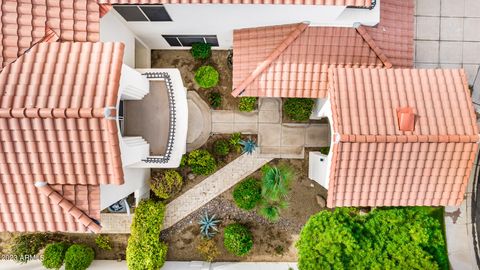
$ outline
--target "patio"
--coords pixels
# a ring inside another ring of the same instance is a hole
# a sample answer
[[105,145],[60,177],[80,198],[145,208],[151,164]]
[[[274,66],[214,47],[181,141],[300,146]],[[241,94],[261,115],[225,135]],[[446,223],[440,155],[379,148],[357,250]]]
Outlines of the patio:
[[124,117],[125,121],[124,136],[141,136],[150,144],[150,154],[156,156],[165,155],[169,132],[169,122],[170,114],[168,101],[169,99],[165,81],[151,80],[150,83],[150,92],[141,100],[128,100],[124,101],[124,106],[125,112]]

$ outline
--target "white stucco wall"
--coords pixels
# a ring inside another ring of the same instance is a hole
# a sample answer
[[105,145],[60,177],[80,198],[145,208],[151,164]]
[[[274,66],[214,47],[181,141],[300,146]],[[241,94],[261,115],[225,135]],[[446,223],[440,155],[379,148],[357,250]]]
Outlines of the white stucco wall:
[[169,22],[127,22],[122,19],[135,34],[152,49],[170,48],[178,49],[183,47],[170,47],[162,37],[163,34],[179,34],[188,35],[192,34],[205,35],[217,35],[221,49],[229,49],[232,45],[234,29],[285,24],[296,23],[308,20],[312,26],[340,26],[351,27],[356,21],[366,25],[375,25],[379,20],[379,5],[372,10],[364,9],[348,9],[344,6],[298,5],[230,4],[169,4],[165,7],[173,21]]
[[310,118],[316,119],[327,118],[329,122],[330,128],[330,150],[327,156],[319,152],[309,152],[309,178],[315,181],[319,184],[326,189],[328,189],[330,177],[332,160],[332,149],[335,142],[335,136],[336,136],[333,132],[333,119],[332,114],[331,101],[330,98],[318,99],[317,100],[315,107],[312,113],[312,117]]
[[[123,42],[125,46],[124,56],[123,60],[125,64],[135,69],[136,53],[135,46],[135,42],[141,42],[144,46],[146,50],[140,50],[149,55],[145,56],[150,58],[150,49],[144,42],[140,37],[136,36],[134,32],[128,27],[125,21],[119,14],[112,10],[112,11],[107,13],[100,21],[100,41],[107,42]],[[139,51],[137,49],[137,54]]]

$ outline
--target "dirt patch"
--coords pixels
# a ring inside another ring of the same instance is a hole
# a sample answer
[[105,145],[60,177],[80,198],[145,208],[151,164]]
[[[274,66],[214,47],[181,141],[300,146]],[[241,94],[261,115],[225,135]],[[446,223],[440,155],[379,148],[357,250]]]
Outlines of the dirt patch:
[[[220,253],[215,261],[297,261],[297,255],[295,244],[301,229],[310,216],[322,210],[316,200],[317,194],[326,199],[327,191],[316,183],[308,179],[308,151],[304,160],[274,160],[269,164],[276,165],[280,163],[288,165],[294,170],[295,174],[289,195],[289,208],[282,210],[281,217],[278,222],[272,223],[257,214],[255,210],[251,211],[245,211],[238,208],[234,203],[232,196],[233,187],[167,230],[163,231],[161,238],[169,244],[168,260],[188,261],[193,260],[203,260],[195,248],[201,240],[198,222],[201,216],[206,212],[214,214],[222,220],[218,233],[214,238]],[[225,226],[234,222],[239,222],[249,227],[254,237],[254,245],[250,254],[244,257],[237,257],[228,253],[223,246],[223,230]],[[260,178],[260,171],[258,170],[250,176]]]
[[[216,50],[212,51],[212,57],[206,60],[195,60],[190,54],[189,50],[152,50],[152,68],[175,68],[179,69],[185,86],[189,90],[195,90],[209,105],[208,97],[209,93],[215,91],[220,93],[222,97],[222,105],[216,109],[225,110],[232,110],[238,108],[238,99],[233,97],[231,94],[232,90],[232,71],[228,64],[227,58],[230,51],[222,50]],[[199,87],[194,80],[195,71],[202,65],[211,65],[217,69],[220,75],[219,84],[215,87],[207,90]]]
[[[95,259],[100,260],[125,260],[125,255],[129,234],[107,234],[110,238],[112,245],[112,250],[109,251],[98,248],[95,242],[95,238],[99,235],[95,234],[79,233],[54,233],[49,235],[49,242],[66,242],[74,244],[84,244],[91,247],[95,250]],[[0,232],[0,254],[3,255],[9,254],[10,246],[14,237],[20,233],[16,233]],[[39,253],[42,254],[43,250]]]
[[[214,154],[213,148],[213,144],[218,140],[222,139],[229,140],[231,135],[229,134],[218,134],[214,135],[211,135],[208,140],[200,149],[205,149],[209,151],[215,158],[217,162],[217,171],[240,156],[241,152],[230,151],[230,153],[226,156],[219,156]],[[184,181],[181,191],[165,201],[167,204],[184,193],[196,185],[204,180],[210,176],[194,175],[192,174],[190,169],[186,167],[182,168],[178,168],[177,171],[180,172],[183,177]],[[257,135],[243,135],[240,137],[244,140],[249,138],[257,142]],[[161,169],[152,169],[152,171],[161,171]],[[156,197],[152,191],[151,193],[151,197]]]

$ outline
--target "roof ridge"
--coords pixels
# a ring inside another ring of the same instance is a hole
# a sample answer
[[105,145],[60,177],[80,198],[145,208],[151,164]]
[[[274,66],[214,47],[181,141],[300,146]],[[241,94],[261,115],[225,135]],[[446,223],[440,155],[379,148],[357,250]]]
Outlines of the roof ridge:
[[96,233],[99,233],[102,227],[98,224],[91,218],[76,206],[57,192],[49,185],[45,182],[35,182],[35,187],[52,202],[58,205],[67,213],[71,215],[74,219],[78,221],[88,229]]
[[107,107],[97,108],[29,108],[24,107],[20,108],[0,108],[0,118],[99,118],[110,117],[112,116],[112,112],[115,113],[112,109]]
[[113,5],[111,4],[104,4],[100,3],[100,0],[98,4],[99,6],[100,19],[101,18],[103,18],[113,7]]
[[365,143],[414,143],[418,142],[423,143],[452,143],[456,142],[467,143],[477,143],[480,141],[480,137],[478,134],[474,135],[363,135],[341,134],[340,137],[340,142]]
[[265,61],[261,62],[251,74],[246,78],[232,91],[232,96],[236,97],[242,93],[248,85],[249,85],[275,60],[304,32],[307,27],[308,27],[309,23],[303,22],[298,24],[279,45],[269,54]]
[[374,40],[369,34],[365,28],[365,27],[358,23],[355,27],[356,30],[359,34],[375,53],[379,59],[383,62],[386,68],[390,68],[393,66],[392,64],[381,48],[376,44]]

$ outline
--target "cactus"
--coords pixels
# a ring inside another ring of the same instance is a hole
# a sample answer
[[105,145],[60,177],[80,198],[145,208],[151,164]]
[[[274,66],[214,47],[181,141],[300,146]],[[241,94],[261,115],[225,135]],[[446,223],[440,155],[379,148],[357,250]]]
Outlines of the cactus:
[[199,223],[200,227],[200,231],[203,236],[209,239],[211,239],[218,231],[218,230],[217,226],[220,221],[219,219],[215,219],[215,215],[209,216],[207,212],[205,212],[203,216],[201,218]]
[[240,143],[243,147],[243,153],[252,154],[255,150],[257,146],[257,144],[251,139],[247,139],[246,141],[242,140]]

